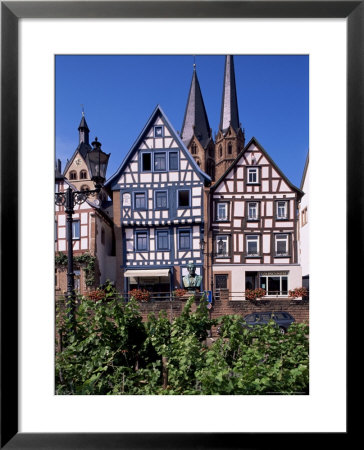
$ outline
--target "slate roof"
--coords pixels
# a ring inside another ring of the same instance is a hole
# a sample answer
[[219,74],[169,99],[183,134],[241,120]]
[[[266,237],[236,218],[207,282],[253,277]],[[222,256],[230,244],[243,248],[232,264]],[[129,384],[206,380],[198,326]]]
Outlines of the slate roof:
[[202,145],[205,149],[211,138],[211,132],[203,99],[195,67],[194,67],[192,79],[182,127],[181,137],[186,147],[190,142],[194,134]]
[[289,180],[284,174],[262,146],[255,137],[252,137],[248,143],[241,151],[231,165],[225,172],[216,182],[211,188],[211,191],[214,191],[221,183],[238,162],[242,156],[252,144],[255,144],[261,151],[269,162],[270,162],[277,172],[283,179],[293,190],[297,192],[299,200],[304,194],[304,192],[293,184]]
[[219,128],[224,134],[231,125],[236,132],[240,128],[240,124],[238,110],[236,87],[235,78],[234,60],[232,55],[227,55],[225,59],[225,65],[224,78],[222,99],[220,121]]
[[180,137],[175,130],[167,117],[159,105],[157,105],[137,139],[134,143],[121,164],[117,170],[106,182],[104,186],[110,194],[110,190],[117,189],[115,186],[122,173],[129,161],[131,157],[138,148],[140,144],[144,137],[145,133],[156,119],[159,114],[162,117],[171,134],[173,138],[178,144],[182,150],[196,172],[204,182],[210,183],[211,179],[206,173],[202,171],[188,150]]

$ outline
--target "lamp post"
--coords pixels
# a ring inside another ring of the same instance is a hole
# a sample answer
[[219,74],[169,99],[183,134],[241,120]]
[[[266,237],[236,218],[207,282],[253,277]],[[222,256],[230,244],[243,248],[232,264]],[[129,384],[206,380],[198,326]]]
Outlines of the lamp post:
[[73,326],[75,325],[75,302],[74,281],[73,258],[72,227],[73,222],[74,206],[83,204],[90,196],[95,197],[100,191],[106,177],[106,173],[108,162],[110,155],[105,153],[101,150],[101,144],[96,137],[94,142],[92,142],[93,149],[86,154],[86,163],[88,167],[91,178],[95,185],[95,190],[90,190],[86,189],[81,191],[74,190],[69,186],[65,192],[59,192],[55,193],[55,203],[56,205],[65,207],[66,219],[67,257],[68,257],[67,274],[67,307],[69,319]]

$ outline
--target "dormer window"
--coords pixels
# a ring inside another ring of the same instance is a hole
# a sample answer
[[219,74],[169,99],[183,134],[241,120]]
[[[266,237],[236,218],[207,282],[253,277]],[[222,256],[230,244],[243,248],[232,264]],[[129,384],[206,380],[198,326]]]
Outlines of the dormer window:
[[77,180],[77,172],[75,171],[70,171],[69,175],[69,179],[72,180]]
[[80,179],[87,179],[87,171],[85,170],[81,170],[80,173]]
[[232,153],[232,145],[230,142],[228,145],[228,154],[231,155]]
[[256,167],[249,167],[247,170],[247,180],[248,184],[258,184],[259,182],[259,169]]
[[197,153],[197,148],[196,144],[192,144],[191,149],[191,153],[192,155],[196,155]]

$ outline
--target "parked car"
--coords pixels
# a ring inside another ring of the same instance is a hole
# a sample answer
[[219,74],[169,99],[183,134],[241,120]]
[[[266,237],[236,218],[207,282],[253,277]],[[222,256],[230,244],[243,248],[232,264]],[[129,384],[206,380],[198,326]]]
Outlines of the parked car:
[[287,312],[283,311],[278,311],[276,312],[271,312],[253,313],[248,315],[244,317],[244,321],[245,321],[247,325],[251,326],[262,325],[267,324],[270,320],[274,320],[279,328],[282,334],[286,333],[289,327],[295,320],[293,316]]
[[[295,320],[293,316],[287,312],[283,311],[279,311],[275,312],[267,312],[253,313],[249,314],[244,317],[244,322],[241,322],[242,328],[250,328],[256,326],[267,324],[271,320],[275,321],[276,325],[279,329],[282,334],[286,333],[289,327]],[[219,327],[217,331],[218,335],[222,334],[222,327]]]

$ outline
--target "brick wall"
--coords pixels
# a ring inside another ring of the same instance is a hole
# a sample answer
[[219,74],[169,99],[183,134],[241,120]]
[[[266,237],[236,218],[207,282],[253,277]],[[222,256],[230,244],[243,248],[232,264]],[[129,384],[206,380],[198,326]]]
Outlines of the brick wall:
[[[253,312],[276,311],[287,311],[295,318],[296,322],[309,322],[309,302],[305,300],[280,299],[249,301],[229,301],[228,290],[225,292],[222,290],[219,298],[215,300],[211,312],[211,318],[217,318],[225,315],[238,314],[244,316]],[[149,313],[153,312],[157,315],[160,310],[165,310],[169,319],[179,316],[186,302],[183,300],[176,300],[172,302],[163,302],[141,303],[140,310],[144,321],[146,321]],[[196,306],[195,304],[192,311]]]

